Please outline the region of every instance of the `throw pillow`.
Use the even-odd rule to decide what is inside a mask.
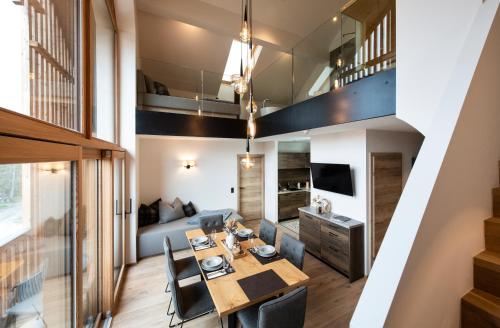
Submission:
[[[186,205],[183,205],[183,209],[186,216],[191,217],[195,215],[197,213],[195,208],[191,201]]]
[[[156,223],[158,223],[159,219],[159,205],[161,201],[161,198],[148,205],[142,204],[141,205],[138,212],[139,212],[138,222],[139,226],[140,227]]]
[[[154,83],[154,87],[156,90],[156,94],[161,95],[165,95],[170,96],[168,89],[165,85],[159,82],[155,81]]]
[[[185,217],[185,214],[183,209],[183,205],[179,198],[176,198],[172,204],[169,204],[165,202],[161,202],[160,205],[160,218],[159,222],[160,224],[170,222]]]
[[[145,85],[146,83],[146,89],[147,93],[156,94],[157,91],[156,90],[154,81],[146,75],[144,75]]]

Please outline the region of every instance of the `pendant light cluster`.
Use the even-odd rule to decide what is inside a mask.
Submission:
[[[236,93],[242,96],[248,92],[248,102],[246,108],[249,114],[247,125],[247,132],[246,155],[241,164],[246,168],[250,168],[254,166],[254,162],[250,155],[250,140],[253,140],[256,134],[255,115],[258,109],[254,98],[253,89],[253,80],[252,73],[254,64],[253,41],[252,8],[252,0],[242,0],[242,16],[240,36],[241,48],[240,75],[234,75],[232,79],[234,90]],[[246,68],[243,67],[243,56],[246,56]]]

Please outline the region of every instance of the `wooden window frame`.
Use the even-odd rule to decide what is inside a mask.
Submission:
[[[100,191],[102,196],[99,201],[101,230],[100,247],[100,282],[101,312],[96,319],[94,326],[99,326],[100,321],[106,312],[112,312],[117,303],[126,271],[125,266],[121,269],[116,291],[113,287],[113,261],[109,269],[105,267],[107,259],[112,258],[113,248],[106,244],[105,240],[111,240],[106,233],[113,232],[112,228],[105,224],[106,218],[113,217],[113,158],[120,156],[125,159],[125,149],[119,146],[120,140],[119,65],[119,36],[114,4],[114,0],[105,0],[111,17],[115,32],[115,88],[114,92],[115,102],[115,120],[114,124],[115,142],[108,142],[92,136],[93,86],[93,49],[94,41],[91,32],[91,2],[86,0],[80,0],[80,16],[81,78],[79,87],[81,91],[80,107],[81,111],[81,131],[75,131],[4,108],[0,107],[0,164],[57,161],[73,161],[77,162],[76,179],[76,231],[74,243],[76,258],[75,268],[74,303],[74,325],[79,328],[83,327],[83,303],[82,258],[83,220],[81,220],[82,209],[82,159],[100,159]],[[111,272],[111,284],[109,284],[109,272]],[[111,176],[106,176],[105,172],[111,172]]]

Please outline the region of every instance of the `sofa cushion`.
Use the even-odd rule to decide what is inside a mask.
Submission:
[[[140,209],[139,207],[138,223],[139,227],[140,227],[155,223],[158,223],[159,219],[159,205],[161,201],[161,198],[155,201],[149,205],[141,204]]]
[[[154,86],[156,90],[156,94],[161,95],[171,96],[170,95],[170,94],[167,87],[163,84],[159,82],[155,81],[154,84]]]
[[[183,205],[179,198],[176,198],[172,204],[169,204],[165,202],[161,202],[160,205],[160,216],[159,223],[161,224],[169,222],[183,218],[185,215],[183,208]]]
[[[195,208],[191,201],[187,204],[182,206],[185,214],[187,217],[191,217],[195,215],[197,213]]]
[[[144,79],[146,87],[146,89],[147,93],[156,94],[156,89],[154,83],[154,81],[146,75],[144,73]]]

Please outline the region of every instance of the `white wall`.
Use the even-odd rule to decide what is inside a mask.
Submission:
[[[331,201],[333,212],[355,219],[364,223],[366,222],[366,130],[356,130],[354,131],[323,135],[319,135],[311,136],[311,141],[310,145],[311,149],[311,162],[322,163],[328,163],[349,164],[353,173],[354,196],[349,196],[317,189],[312,186],[311,193],[312,198],[318,195]]]
[[[140,202],[149,203],[159,198],[171,202],[178,196],[185,204],[191,200],[198,210],[228,208],[237,209],[237,154],[244,154],[246,141],[239,139],[217,139],[201,138],[140,136],[139,141],[139,160],[141,164],[139,170],[140,179],[139,190],[141,197]],[[253,154],[264,154],[264,144],[254,143],[252,149]],[[195,160],[197,166],[188,170],[182,167],[182,160]],[[233,186],[234,193],[229,192]]]
[[[278,141],[269,141],[264,143],[265,159],[265,218],[273,222],[278,222],[278,153]]]
[[[495,24],[477,69],[477,64],[499,4],[499,0],[486,0],[476,15],[469,13],[474,17],[471,29],[465,33],[465,42],[444,92],[435,107],[439,109],[434,116],[414,167],[411,173],[351,321],[351,327],[459,327],[460,299],[472,286],[472,257],[484,247],[483,220],[492,214],[491,188],[498,183],[498,161],[500,157],[500,140],[497,126],[500,119],[498,88],[500,84],[500,16],[496,15]],[[424,17],[431,13],[441,17],[440,22],[454,19],[455,10],[430,11],[426,8],[407,15]],[[460,12],[463,2],[454,2],[448,6]],[[415,90],[414,98],[422,97],[422,92]],[[401,44],[398,44],[398,59],[401,55]],[[441,24],[432,24],[438,30]],[[426,51],[436,51],[428,46]],[[428,77],[434,78],[437,71]]]
[[[132,204],[131,213],[128,218],[126,226],[127,243],[126,248],[126,263],[136,263],[136,257],[137,205],[136,143],[135,130],[136,84],[136,43],[135,20],[135,5],[133,0],[121,0],[116,8],[116,12],[118,28],[118,37],[119,71],[120,81],[119,85],[120,123],[120,145],[127,150],[126,162],[127,170],[125,188],[126,200],[132,198]]]
[[[466,0],[398,0],[396,7],[397,68],[396,85],[396,116],[410,124],[420,131],[425,135],[432,121],[434,113],[438,110],[438,104],[444,92],[462,49],[466,45],[465,41],[475,16],[482,4],[481,0],[470,1]]]

